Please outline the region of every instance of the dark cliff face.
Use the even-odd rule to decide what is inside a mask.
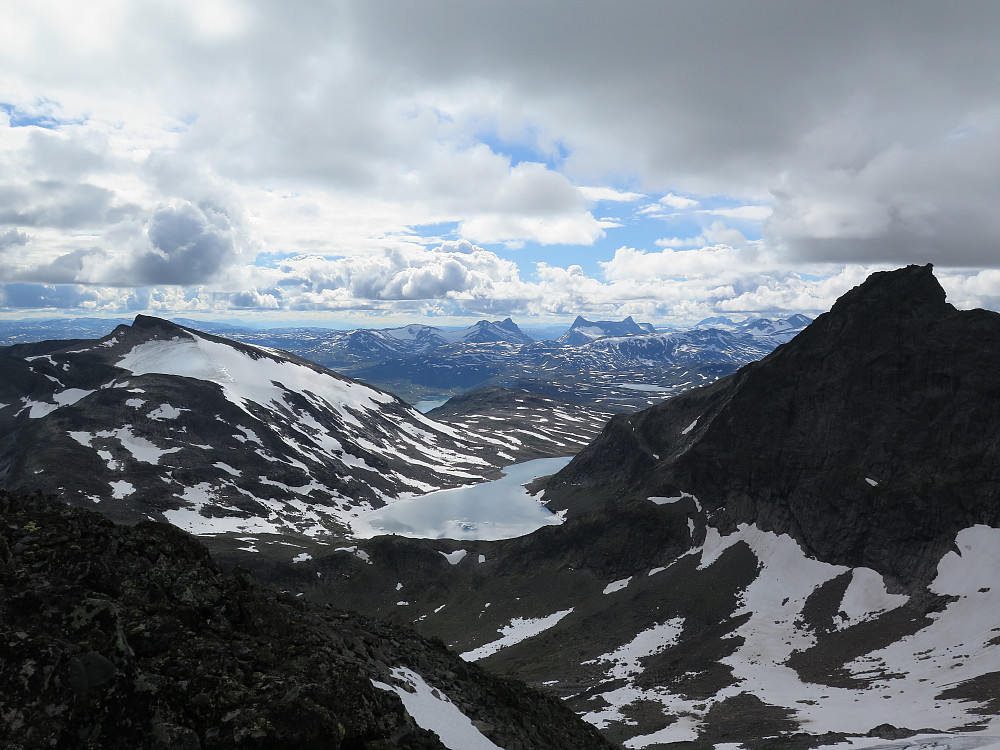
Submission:
[[[246,571],[223,574],[195,539],[166,524],[144,522],[130,528],[38,495],[18,498],[0,490],[0,737],[9,748],[73,747],[196,748],[444,748],[436,735],[417,725],[396,694],[372,684],[400,685],[400,670],[410,670],[455,705],[500,747],[547,748],[606,748],[610,746],[560,703],[513,681],[497,678],[409,630],[351,614],[308,606],[299,599],[258,586]]]
[[[904,583],[927,580],[959,530],[977,523],[1000,524],[1000,315],[980,310],[958,311],[948,304],[930,266],[913,266],[876,274],[848,293],[797,337],[765,358],[706,388],[693,391],[635,415],[616,417],[593,443],[545,487],[550,508],[581,513],[611,502],[686,492],[695,495],[723,528],[746,522],[794,536],[809,554],[830,562],[871,567]]]

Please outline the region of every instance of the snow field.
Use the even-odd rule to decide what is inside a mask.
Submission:
[[[301,394],[319,411],[333,414],[341,425],[362,432],[367,422],[376,425],[386,434],[408,433],[414,449],[432,460],[427,466],[453,474],[458,466],[485,465],[484,460],[447,450],[436,444],[443,435],[462,441],[462,437],[454,428],[435,422],[410,408],[410,420],[386,425],[382,412],[385,406],[397,402],[395,397],[359,383],[342,379],[290,361],[283,361],[261,351],[261,356],[255,358],[240,348],[211,341],[191,333],[190,338],[150,341],[137,345],[119,360],[117,365],[136,374],[160,373],[202,379],[220,385],[228,399],[256,419],[251,403],[286,417],[281,422],[301,437],[288,441],[300,454],[321,462],[331,453],[350,466],[372,472],[377,471],[361,458],[346,451],[337,438],[311,415],[294,408],[288,397],[291,392]],[[163,419],[177,415],[161,406]],[[380,450],[386,447],[368,443],[367,449]],[[466,474],[466,478],[477,479],[480,474]]]
[[[765,703],[793,710],[804,731],[815,733],[834,731],[864,734],[879,724],[955,731],[971,723],[988,722],[987,732],[1000,732],[1000,718],[975,715],[975,702],[938,698],[942,691],[995,669],[1000,659],[1000,593],[996,578],[1000,565],[1000,530],[978,525],[957,534],[957,549],[942,558],[931,591],[959,598],[931,616],[931,624],[887,647],[862,656],[845,665],[849,672],[871,682],[864,688],[845,688],[805,682],[786,663],[794,651],[807,650],[817,639],[800,617],[806,600],[820,585],[849,570],[851,578],[838,609],[848,616],[836,626],[842,630],[906,604],[907,596],[889,593],[881,576],[872,570],[831,565],[808,558],[793,539],[744,524],[726,537],[710,526],[703,546],[689,554],[699,554],[702,571],[715,563],[724,551],[740,541],[748,544],[761,565],[755,580],[746,588],[734,616],[751,615],[733,634],[744,639],[743,645],[721,662],[731,667],[736,682],[707,701],[688,701],[663,686],[647,690],[627,685],[600,695],[609,705],[582,717],[601,728],[627,719],[622,709],[640,699],[660,703],[667,714],[682,714],[679,720],[661,731],[626,741],[625,748],[642,748],[652,744],[696,740],[700,718],[712,705],[745,691],[755,695]],[[593,661],[613,663],[608,677],[630,678],[641,672],[642,648],[635,648],[635,641]],[[896,745],[870,739],[858,747],[906,748],[906,743]]]

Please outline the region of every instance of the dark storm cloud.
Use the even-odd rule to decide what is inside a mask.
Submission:
[[[359,48],[386,50],[381,64],[408,70],[415,79],[443,87],[490,81],[509,119],[529,118],[538,131],[567,145],[567,169],[592,179],[639,172],[643,186],[760,198],[775,203],[775,218],[768,229],[768,237],[794,261],[906,261],[916,257],[961,265],[1000,264],[1000,256],[984,242],[997,233],[994,206],[1000,203],[1000,171],[983,167],[995,163],[1000,137],[1000,73],[995,50],[1000,23],[1000,4],[991,1],[954,4],[926,2],[720,2],[538,3],[521,0],[500,4],[440,2],[400,5],[389,15],[379,2],[352,5],[351,20]],[[887,207],[883,222],[858,231],[866,206]],[[803,196],[819,205],[815,222],[795,205]],[[843,220],[823,223],[823,213]]]
[[[15,229],[8,229],[4,231],[0,231],[0,252],[13,247],[26,245],[29,241],[29,236],[23,232]]]
[[[57,180],[43,180],[28,183],[0,185],[0,224],[5,224],[26,227],[46,227],[69,230],[92,227],[101,227],[118,222],[130,211],[130,207],[114,205],[115,194],[109,190],[92,184],[82,183],[68,183]]]
[[[27,283],[0,284],[0,304],[7,307],[28,309],[45,308],[76,308],[85,302],[92,302],[98,299],[98,295],[85,287],[73,285],[51,285]]]
[[[89,262],[106,260],[108,256],[105,252],[97,249],[82,249],[69,252],[47,263],[14,272],[8,274],[9,278],[45,284],[72,284],[87,281],[87,268]]]
[[[203,283],[216,277],[220,271],[230,265],[238,254],[233,228],[227,215],[212,204],[197,205],[185,203],[159,209],[153,214],[148,227],[149,249],[140,253],[133,259],[129,274],[139,284],[165,285],[182,285]]]

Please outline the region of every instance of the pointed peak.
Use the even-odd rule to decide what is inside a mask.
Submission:
[[[880,317],[899,315],[918,318],[924,314],[938,315],[952,308],[946,301],[946,293],[934,275],[932,264],[921,265],[910,265],[896,270],[873,273],[861,284],[841,296],[831,309],[829,315],[836,317],[843,315],[855,316],[863,310]]]
[[[136,316],[131,327],[135,330],[149,330],[153,329],[162,330],[179,330],[184,327],[165,319],[141,314]]]
[[[571,328],[585,327],[591,325],[591,323],[582,317],[578,315],[572,324]]]

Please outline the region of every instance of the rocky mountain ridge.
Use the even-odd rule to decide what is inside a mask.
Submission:
[[[121,326],[100,340],[22,344],[0,350],[0,482],[10,490],[60,492],[69,502],[99,509],[112,518],[133,522],[150,516],[192,529],[324,534],[343,530],[354,515],[402,495],[473,482],[496,474],[505,460],[497,455],[497,439],[470,435],[425,417],[394,396],[286,353],[234,342],[141,315],[131,326]]]
[[[610,748],[609,744],[556,700],[462,661],[439,642],[424,640],[411,631],[342,611],[314,607],[257,585],[245,569],[223,574],[195,539],[167,524],[144,522],[132,527],[116,526],[99,515],[41,496],[17,497],[0,490],[0,733],[4,748],[101,747],[160,748],[336,748],[370,750],[433,748]]]
[[[278,348],[381,387],[414,402],[442,399],[483,387],[529,388],[575,401],[600,410],[627,411],[645,407],[692,386],[703,384],[734,371],[738,366],[762,357],[807,325],[808,318],[799,315],[778,319],[751,318],[738,325],[700,325],[690,330],[653,331],[652,325],[631,320],[590,322],[580,316],[563,338],[571,334],[580,340],[575,346],[553,341],[534,341],[520,330],[510,318],[500,321],[482,321],[462,331],[448,331],[421,323],[394,328],[341,331],[318,328],[286,328],[255,330],[236,326],[182,321],[186,327],[268,348]],[[41,322],[21,321],[7,331],[0,322],[0,341],[22,342],[41,338],[58,338],[60,321]],[[101,321],[61,321],[64,328],[81,336],[101,329]]]
[[[646,496],[695,495],[723,530],[745,522],[795,537],[809,554],[832,563],[869,566],[902,583],[926,581],[958,532],[977,523],[1000,526],[1000,378],[1000,315],[982,310],[960,311],[948,304],[930,266],[913,267],[877,274],[849,292],[799,336],[764,359],[715,384],[689,392],[642,413],[613,419],[599,438],[545,486],[549,506],[575,513],[605,502],[645,501]]]
[[[589,343],[600,338],[628,336],[655,332],[654,327],[648,323],[637,323],[630,315],[621,321],[590,321],[578,315],[566,332],[556,340],[557,344],[565,346],[577,346]]]

